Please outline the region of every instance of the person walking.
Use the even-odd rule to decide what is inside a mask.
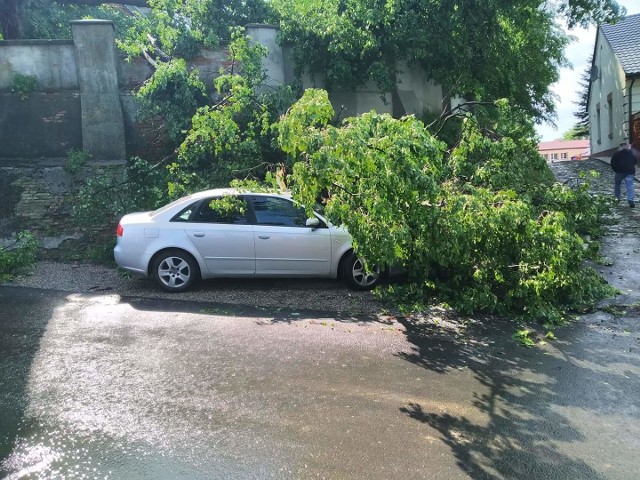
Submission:
[[[621,185],[624,180],[628,203],[631,208],[635,207],[634,188],[634,179],[636,171],[635,167],[638,162],[638,158],[631,145],[621,144],[620,148],[613,155],[611,159],[611,169],[615,172],[614,183],[614,195],[619,202],[621,198]]]

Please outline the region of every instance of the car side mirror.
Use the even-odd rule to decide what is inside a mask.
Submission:
[[[320,225],[320,220],[316,217],[311,217],[306,220],[306,225],[307,227],[318,228]]]

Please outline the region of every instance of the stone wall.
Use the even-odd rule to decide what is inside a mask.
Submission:
[[[42,255],[54,258],[85,250],[86,246],[100,237],[102,232],[83,230],[73,224],[71,198],[88,177],[106,168],[122,168],[126,159],[124,121],[119,88],[119,70],[111,22],[91,20],[72,22],[74,41],[22,41],[0,42],[0,113],[0,185],[2,189],[0,200],[0,243],[22,230],[30,230],[40,242]],[[71,175],[64,168],[68,152],[73,149],[83,150],[93,155],[98,162],[83,169],[82,174]],[[16,73],[37,78],[36,91],[19,94],[10,92]],[[105,225],[105,232],[114,228]]]
[[[40,240],[42,256],[49,258],[69,257],[87,251],[88,246],[113,241],[114,224],[108,224],[91,232],[83,229],[73,223],[73,197],[88,178],[109,170],[123,170],[127,158],[138,156],[152,161],[165,157],[173,150],[159,122],[141,121],[137,118],[138,106],[134,93],[154,72],[144,58],[125,59],[115,48],[112,22],[97,20],[84,20],[72,22],[73,40],[40,40],[0,41],[0,193],[0,246],[11,243],[11,239],[21,230],[29,230]],[[214,79],[225,65],[228,51],[223,49],[216,51],[205,51],[190,61],[189,68],[198,69],[205,84],[212,88]],[[94,161],[74,175],[64,169],[68,153],[72,148],[90,153]],[[10,92],[16,73],[37,78],[36,90],[25,95]]]
[[[103,162],[92,162],[73,174],[68,172],[62,163],[51,160],[31,161],[11,166],[0,166],[0,188],[4,195],[0,203],[0,245],[4,243],[8,244],[18,231],[29,230],[40,242],[40,257],[53,259],[73,258],[86,251],[90,246],[114,240],[115,222],[92,229],[82,228],[74,223],[72,198],[88,177],[109,172],[116,173],[122,170],[122,165]]]

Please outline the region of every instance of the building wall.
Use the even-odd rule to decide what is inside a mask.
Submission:
[[[547,150],[540,150],[539,152],[548,162],[568,160],[576,159],[580,160],[585,158],[585,148],[557,148],[559,149]]]
[[[23,40],[0,42],[0,105],[0,165],[16,158],[64,157],[67,151],[74,148],[82,148],[79,83],[76,65],[74,41],[60,40]],[[16,72],[25,75],[35,76],[37,80],[37,91],[25,98],[9,92]]]
[[[369,84],[361,87],[353,91],[335,90],[330,93],[329,98],[336,113],[341,119],[348,117],[354,116],[374,110],[379,113],[384,113],[393,114],[393,107],[392,96],[389,94],[383,94],[371,81]]]
[[[599,29],[597,39],[593,65],[597,66],[598,72],[597,78],[592,78],[591,93],[589,101],[590,131],[591,148],[592,156],[602,158],[609,157],[622,142],[627,143],[629,139],[628,120],[627,91],[624,72],[602,32]]]
[[[96,230],[80,229],[75,227],[73,221],[73,206],[67,199],[77,193],[79,186],[84,184],[89,177],[109,173],[115,175],[121,175],[122,165],[111,165],[105,162],[95,162],[84,167],[75,175],[66,171],[64,166],[54,160],[41,160],[37,159],[11,165],[0,165],[0,238],[0,245],[10,244],[17,231],[28,230],[39,240],[40,256],[52,259],[75,258],[89,246],[96,247],[106,240],[111,242],[115,226],[107,223]]]
[[[254,42],[259,43],[268,49],[266,57],[263,61],[263,67],[265,68],[267,76],[267,85],[274,87],[285,85],[285,65],[282,47],[278,44],[277,36],[278,30],[275,26],[259,24],[250,24],[246,26],[246,33],[252,38]]]
[[[14,158],[32,157],[53,157],[64,156],[66,151],[79,146],[98,160],[124,160],[126,156],[123,116],[119,95],[118,62],[115,52],[113,25],[111,21],[95,20],[72,21],[73,39],[72,43],[51,41],[39,42],[30,41],[0,42],[0,69],[2,76],[0,87],[7,91],[0,98],[0,138],[0,162],[10,161]],[[20,95],[8,93],[17,73],[36,77],[37,83],[37,92],[33,92],[25,99]],[[81,144],[77,145],[80,131]],[[43,91],[51,94],[44,97]],[[80,107],[78,115],[78,100]]]
[[[636,147],[640,147],[640,121],[638,112],[640,112],[640,78],[627,78],[625,87],[627,94],[625,100],[625,128],[628,133],[629,131],[629,142],[634,144]]]
[[[83,150],[89,153],[98,160],[117,160],[124,161],[126,157],[124,119],[120,98],[118,69],[120,67],[116,50],[113,22],[104,20],[78,20],[71,22],[74,42],[76,49],[76,66],[79,79],[81,106],[81,122],[83,145]]]
[[[415,67],[411,68],[404,63],[398,65],[397,84],[397,90],[391,93],[382,92],[372,81],[355,89],[355,91],[333,90],[329,93],[329,98],[336,113],[340,118],[354,116],[374,110],[378,113],[386,113],[397,118],[406,115],[413,115],[420,116],[426,112],[440,112],[442,108],[443,95],[441,86],[435,84],[431,81],[423,70]],[[316,73],[313,77],[305,73],[302,77],[302,88],[325,88],[324,76]],[[285,61],[284,78],[293,79],[293,68]]]
[[[144,59],[125,60],[115,49],[112,23],[100,20],[73,21],[74,40],[48,40],[0,41],[0,138],[8,139],[0,143],[0,163],[16,158],[39,157],[64,157],[71,148],[80,148],[90,153],[98,160],[123,160],[129,155],[154,149],[154,145],[147,144],[149,129],[136,120],[137,103],[130,93],[144,83],[153,74],[152,69]],[[332,91],[330,97],[337,114],[344,118],[373,110],[398,116],[409,114],[420,115],[426,111],[441,111],[442,88],[432,83],[423,71],[401,63],[397,77],[398,89],[391,94],[384,94],[371,82],[353,91]],[[277,45],[277,28],[267,25],[247,25],[247,34],[267,47],[268,53],[263,62],[272,87],[293,82],[293,70],[287,55],[288,49]],[[229,66],[225,48],[215,51],[204,50],[188,64],[189,68],[197,69],[208,88],[213,89],[213,82],[221,69]],[[38,84],[37,91],[26,101],[9,92],[15,73],[35,76]],[[312,79],[308,76],[303,79],[303,86],[322,88],[324,84],[322,76]]]
[[[405,61],[398,65],[399,72],[396,77],[397,91],[401,106],[396,106],[396,112],[403,110],[406,114],[419,116],[426,112],[432,112],[440,113],[442,109],[443,94],[441,85],[436,85],[428,76],[426,72],[420,68],[409,66]]]

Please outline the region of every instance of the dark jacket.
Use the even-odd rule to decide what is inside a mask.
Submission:
[[[624,148],[614,153],[611,159],[611,167],[614,172],[619,173],[630,174],[635,175],[636,170],[635,166],[638,160],[636,156],[632,150],[628,148]]]

